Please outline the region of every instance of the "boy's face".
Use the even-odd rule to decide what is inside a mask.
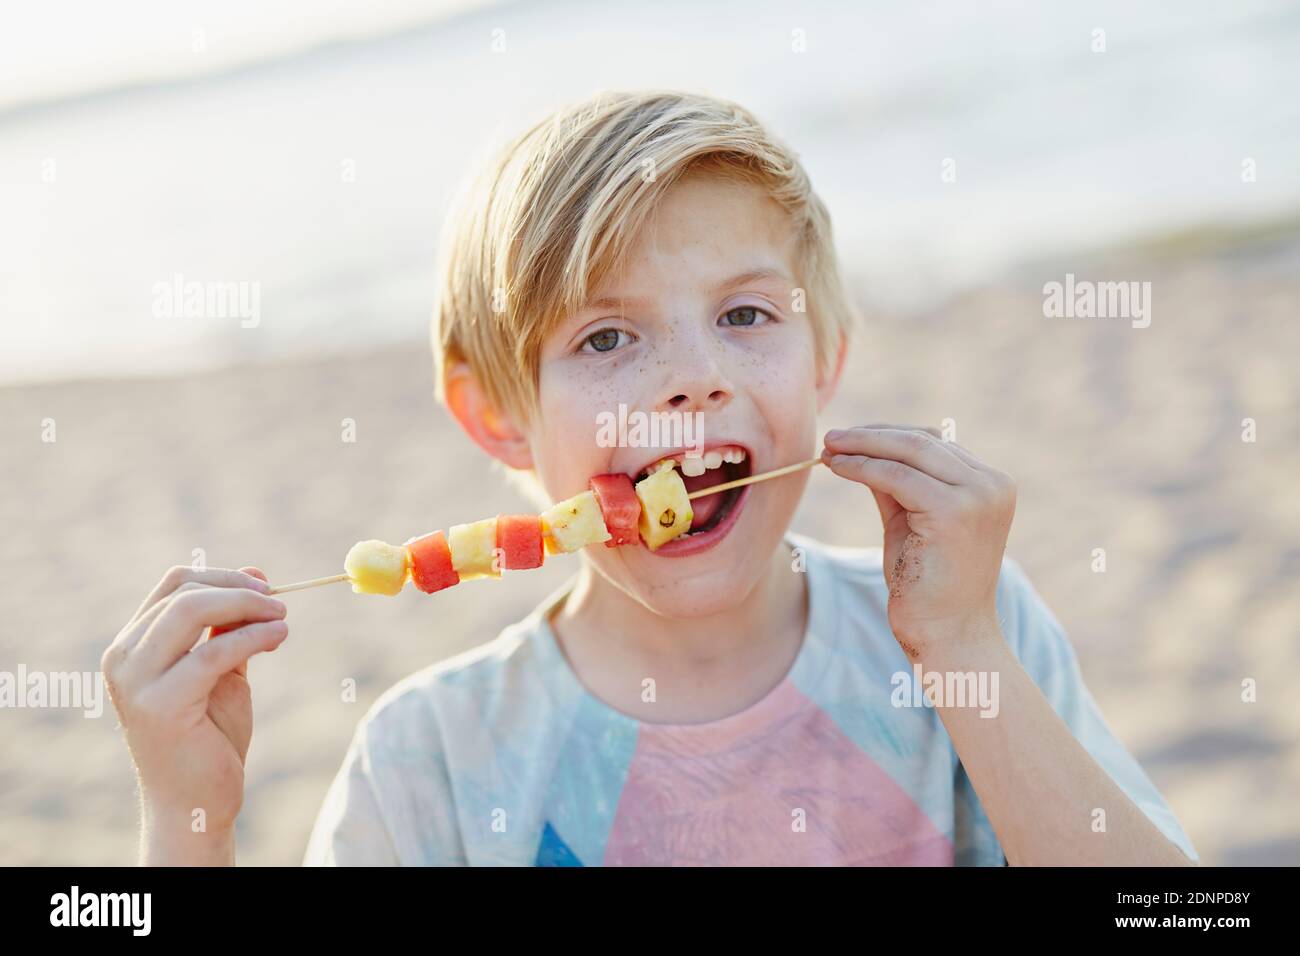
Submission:
[[[740,474],[758,473],[813,457],[816,437],[816,415],[827,391],[816,366],[813,331],[806,313],[793,310],[795,232],[784,211],[757,186],[694,173],[670,187],[653,212],[621,267],[592,293],[590,306],[567,318],[547,339],[541,353],[539,411],[527,435],[537,476],[554,501],[582,492],[593,475],[622,471],[635,481],[658,459],[689,448],[697,436],[664,435],[667,446],[601,447],[601,414],[669,412],[661,424],[698,412],[704,448],[743,448],[747,459],[686,479],[691,491]],[[654,611],[668,617],[697,617],[740,605],[763,576],[798,504],[808,474],[802,473],[694,500],[693,533],[652,552],[643,545],[583,550],[601,575]]]

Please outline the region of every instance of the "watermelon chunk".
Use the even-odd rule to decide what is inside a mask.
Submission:
[[[611,539],[605,542],[606,547],[613,547],[636,544],[640,541],[638,528],[641,506],[630,478],[626,474],[616,473],[596,476],[590,479],[590,488],[595,496]]]
[[[544,560],[543,536],[540,516],[535,515],[502,515],[497,517],[496,532],[496,545],[500,552],[502,568],[506,570],[522,570],[540,567]]]
[[[453,567],[450,550],[443,531],[436,531],[430,534],[409,541],[406,546],[410,556],[411,578],[416,587],[426,593],[431,593],[459,583],[460,577]]]

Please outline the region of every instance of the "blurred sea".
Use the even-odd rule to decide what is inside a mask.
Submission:
[[[124,86],[120,73],[91,74],[79,88],[3,90],[0,105],[0,382],[164,374],[307,355],[348,353],[426,337],[438,232],[453,193],[495,148],[556,105],[601,89],[668,87],[708,92],[741,101],[797,148],[834,215],[837,239],[856,294],[867,307],[915,308],[994,281],[1018,264],[1191,229],[1252,228],[1300,210],[1300,6],[1283,2],[1034,4],[765,2],[618,4],[557,0],[489,6],[408,1],[399,22],[352,22],[347,32],[317,35],[313,47],[257,41],[258,14],[225,38],[215,72],[176,68]],[[185,280],[259,283],[261,322],[154,317],[154,285]],[[36,30],[27,43],[34,58],[61,39]],[[1254,181],[1242,181],[1245,161],[1253,163]],[[104,40],[129,44],[130,30]]]

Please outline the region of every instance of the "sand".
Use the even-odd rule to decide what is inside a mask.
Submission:
[[[869,314],[824,427],[883,420],[937,425],[954,418],[959,442],[1019,479],[1019,507],[1009,546],[1070,633],[1089,684],[1113,728],[1153,776],[1208,864],[1299,863],[1300,715],[1292,690],[1300,676],[1300,494],[1300,422],[1297,236],[1221,249],[1150,249],[1092,263],[1092,277],[1152,280],[1155,312],[1146,330],[1113,320],[1043,318],[1041,283],[1064,276],[1059,264],[1033,268],[920,314]],[[211,566],[258,564],[279,582],[332,574],[351,542],[371,536],[401,541],[413,533],[526,505],[432,401],[430,362],[422,342],[374,353],[149,381],[90,381],[0,389],[0,582],[0,669],[94,670],[101,652],[165,568],[203,553]],[[557,561],[502,588],[483,581],[429,599],[411,592],[393,600],[355,596],[343,585],[290,596],[292,635],[283,649],[252,664],[256,726],[238,842],[241,864],[295,864],[356,722],[381,691],[416,669],[494,636],[569,575],[571,565]],[[0,710],[0,862],[8,864],[120,864],[135,859],[134,775],[111,709],[96,721],[69,710]],[[866,492],[819,471],[811,481],[794,527],[838,544],[879,544],[878,516]],[[1242,419],[1255,419],[1258,440],[1242,442]],[[1246,678],[1257,681],[1258,701],[1240,700]],[[57,441],[42,442],[42,420],[54,419]],[[341,441],[344,419],[355,420],[356,443]],[[1095,548],[1105,548],[1106,571],[1094,572]],[[346,680],[357,682],[356,702],[342,699]]]

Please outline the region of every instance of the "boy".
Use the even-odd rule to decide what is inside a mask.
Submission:
[[[307,864],[1186,864],[1196,854],[1159,794],[1104,724],[1059,625],[1003,550],[1016,503],[1011,479],[923,428],[869,425],[826,433],[820,455],[830,471],[870,492],[884,524],[884,552],[829,548],[787,532],[808,472],[696,499],[690,534],[662,547],[586,547],[575,580],[494,641],[408,678],[381,697],[360,725],[306,851]],[[705,97],[652,93],[602,96],[552,117],[513,143],[448,235],[435,331],[441,397],[468,435],[488,454],[528,477],[541,503],[582,492],[591,476],[619,471],[635,478],[670,457],[693,489],[804,460],[816,452],[816,417],[835,390],[851,327],[833,253],[829,219],[797,160],[741,108]],[[172,574],[105,655],[105,669],[142,780],[145,862],[230,862],[251,717],[243,662],[284,640],[283,605],[263,595],[260,571]],[[597,421],[617,408],[701,417],[704,455],[682,448],[603,447],[595,438]],[[248,623],[187,653],[204,624]],[[188,807],[208,807],[208,835],[190,834]],[[920,685],[934,688],[933,707],[918,706]]]

